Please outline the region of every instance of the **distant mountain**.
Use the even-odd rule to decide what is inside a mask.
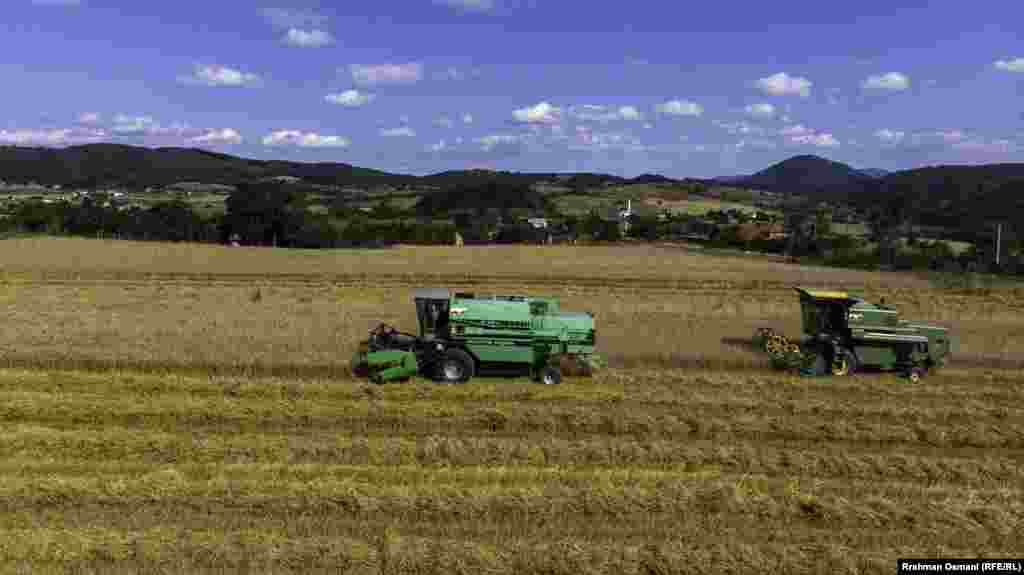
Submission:
[[[330,184],[349,184],[416,180],[411,176],[403,176],[341,163],[307,163],[252,160],[196,149],[174,148],[148,148],[111,144],[92,144],[59,149],[0,146],[0,179],[11,182],[34,182],[50,185],[57,184],[87,187],[104,185],[159,186],[186,181],[234,185],[246,181],[278,176],[294,176],[313,183]]]
[[[750,176],[738,178],[729,182],[733,185],[762,189],[770,191],[800,194],[815,193],[821,191],[832,191],[845,190],[862,187],[869,181],[875,178],[842,163],[811,155],[800,155],[784,160]]]
[[[493,181],[526,186],[541,181],[557,181],[572,188],[589,188],[608,182],[628,182],[625,178],[604,174],[582,173],[524,173],[484,170],[452,170],[419,177],[358,167],[343,163],[314,163],[248,159],[197,149],[175,148],[150,148],[111,144],[90,144],[59,149],[30,147],[0,146],[0,180],[21,183],[34,182],[46,185],[60,185],[91,188],[116,185],[136,187],[165,186],[184,181],[231,185],[250,181],[284,176],[300,178],[309,183],[329,185],[418,185],[445,188],[480,184]]]
[[[659,175],[651,174],[643,174],[636,177],[631,180],[632,183],[641,184],[669,184],[678,183],[678,180]]]
[[[870,168],[868,169],[864,169],[858,170],[858,172],[872,178],[883,178],[891,173],[887,170],[874,168]]]
[[[736,175],[732,176],[723,176],[712,178],[713,183],[728,184],[741,183],[745,180],[751,177],[750,175]]]

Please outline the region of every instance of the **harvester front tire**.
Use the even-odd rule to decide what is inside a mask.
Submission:
[[[831,375],[836,376],[848,376],[854,374],[857,370],[859,366],[856,356],[849,349],[837,349],[830,368]]]
[[[475,373],[475,367],[473,358],[463,350],[457,349],[450,349],[446,351],[438,364],[437,378],[441,383],[450,384],[464,383],[473,377]]]
[[[923,379],[926,372],[925,368],[915,367],[907,370],[906,376],[909,382],[915,384],[920,383]]]
[[[557,385],[561,383],[561,372],[556,366],[545,366],[540,371],[538,375],[538,380],[541,384],[548,385]]]

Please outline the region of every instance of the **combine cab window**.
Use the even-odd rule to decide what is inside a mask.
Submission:
[[[530,302],[530,309],[531,315],[545,315],[547,312],[548,306],[547,302]]]
[[[416,301],[417,313],[419,319],[422,335],[433,335],[442,336],[447,335],[448,323],[449,302],[446,300],[432,300],[422,299]]]

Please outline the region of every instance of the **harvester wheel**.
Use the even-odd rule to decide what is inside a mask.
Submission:
[[[538,375],[538,381],[545,385],[558,385],[561,381],[561,372],[557,367],[548,365],[542,368]]]
[[[913,367],[907,371],[906,375],[910,383],[916,384],[921,382],[925,374],[924,368],[918,367]]]
[[[849,349],[837,349],[832,360],[831,371],[831,375],[836,376],[846,376],[854,374],[858,367],[858,362],[856,357]]]
[[[464,383],[473,377],[474,373],[474,360],[469,354],[462,350],[458,349],[449,349],[444,354],[441,360],[438,364],[438,369],[437,376],[440,382],[448,384],[459,383]]]

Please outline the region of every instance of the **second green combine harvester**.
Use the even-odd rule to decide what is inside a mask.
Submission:
[[[769,328],[762,328],[757,334],[761,347],[770,354],[774,366],[782,368],[799,368],[804,375],[827,375],[842,376],[852,374],[861,366],[901,372],[912,381],[917,382],[928,372],[942,366],[955,347],[955,340],[945,327],[901,320],[898,311],[882,304],[873,304],[844,292],[794,288],[799,295],[804,339],[799,343],[793,342]]]
[[[521,296],[480,296],[469,293],[453,293],[446,289],[416,289],[414,297],[419,326],[419,334],[403,333],[385,324],[378,326],[360,346],[352,361],[353,373],[379,383],[406,380],[416,375],[426,376],[445,383],[463,383],[484,370],[527,372],[544,384],[558,384],[563,373],[587,375],[602,365],[602,360],[595,352],[595,320],[591,314],[562,312],[556,299]]]

